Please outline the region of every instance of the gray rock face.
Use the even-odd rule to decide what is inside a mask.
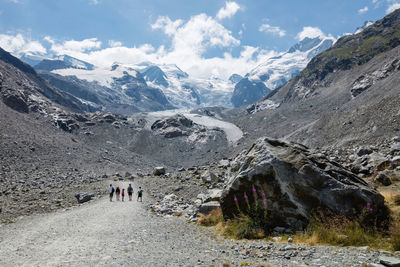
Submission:
[[[263,82],[259,81],[255,82],[249,81],[249,79],[248,78],[244,78],[239,82],[235,85],[235,88],[232,96],[231,101],[235,107],[239,107],[245,105],[250,104],[261,98],[271,91],[270,89],[265,86]]]
[[[314,155],[305,147],[299,144],[266,138],[260,138],[251,148],[248,152],[241,153],[234,161],[233,166],[237,165],[221,198],[221,207],[225,217],[230,218],[239,213],[233,198],[238,197],[238,204],[242,212],[247,212],[247,205],[242,196],[246,193],[250,203],[254,203],[252,190],[253,185],[258,195],[259,206],[264,205],[260,194],[265,193],[269,213],[274,219],[273,227],[278,226],[294,229],[301,229],[306,226],[314,211],[319,210],[331,214],[339,214],[351,218],[361,213],[370,202],[373,207],[373,217],[379,220],[386,220],[386,216],[383,196],[373,189],[369,188],[365,182],[335,162],[331,162],[321,154]]]
[[[8,106],[15,110],[20,112],[27,113],[29,112],[29,108],[28,105],[22,95],[18,94],[7,94],[3,96],[3,102]]]
[[[84,203],[89,201],[93,199],[95,196],[94,194],[90,194],[85,192],[80,192],[76,194],[75,193],[76,200],[77,198],[78,203]]]

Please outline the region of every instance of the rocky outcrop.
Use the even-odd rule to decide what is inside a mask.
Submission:
[[[266,87],[264,83],[260,81],[251,81],[247,78],[245,78],[236,84],[233,93],[231,100],[232,104],[236,107],[241,107],[241,106],[250,104],[256,101],[264,96],[271,91],[270,89]]]
[[[153,175],[157,176],[164,175],[166,172],[164,167],[155,167],[153,173]]]
[[[15,110],[20,112],[27,113],[29,112],[29,107],[23,95],[17,92],[16,93],[4,94],[3,97],[3,101],[6,105]]]
[[[302,145],[268,138],[260,138],[247,152],[240,153],[231,165],[231,176],[226,188],[223,193],[221,200],[221,207],[225,217],[230,218],[239,214],[237,204],[243,213],[248,210],[246,201],[243,197],[245,193],[249,203],[254,203],[253,190],[255,190],[258,196],[259,206],[266,205],[268,209],[268,213],[273,219],[272,227],[280,226],[294,230],[303,229],[308,224],[309,220],[317,210],[326,214],[341,215],[351,218],[359,215],[366,210],[367,205],[371,205],[370,216],[379,221],[387,219],[383,196],[373,189],[369,188],[364,181],[337,163],[329,160],[321,154],[312,154],[309,149]],[[264,194],[267,203],[263,203],[262,194]],[[234,199],[238,199],[236,204]]]

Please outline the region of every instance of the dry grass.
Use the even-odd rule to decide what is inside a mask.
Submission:
[[[387,201],[389,205],[400,205],[400,192],[392,190],[382,190],[380,193],[384,196],[385,200],[386,201]]]
[[[386,190],[388,189],[380,191],[380,192],[384,197],[386,202],[392,213],[393,218],[396,219],[400,220],[400,193],[399,191],[391,190]]]
[[[197,223],[203,226],[215,226],[220,223],[223,222],[223,218],[221,210],[213,210],[208,214],[206,215],[201,213],[197,215],[200,217],[198,218]]]

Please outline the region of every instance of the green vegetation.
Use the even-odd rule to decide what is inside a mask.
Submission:
[[[385,198],[388,208],[390,208],[392,218],[390,227],[384,230],[380,230],[377,226],[371,226],[370,221],[369,212],[370,206],[368,205],[363,213],[359,218],[352,220],[338,216],[325,217],[320,214],[316,214],[304,232],[295,234],[292,238],[295,243],[314,245],[321,244],[347,246],[368,246],[372,248],[390,250],[396,251],[400,249],[400,193],[392,191],[381,192]],[[207,215],[199,214],[198,224],[205,226],[215,226],[219,233],[228,238],[239,239],[254,239],[269,238],[271,223],[272,219],[267,212],[266,205],[261,208],[256,204],[246,203],[250,212],[245,214],[241,212],[239,216],[229,220],[224,220],[221,210],[216,210]],[[263,193],[263,200],[265,196]]]

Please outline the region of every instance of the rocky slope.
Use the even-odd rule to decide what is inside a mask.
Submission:
[[[312,147],[349,147],[369,144],[381,147],[392,138],[398,135],[399,127],[399,115],[398,104],[400,99],[399,90],[399,48],[397,40],[400,26],[400,11],[398,10],[370,26],[358,34],[345,36],[338,40],[333,47],[313,58],[304,70],[285,85],[253,104],[242,110],[242,115],[238,116],[234,120],[240,127],[247,130],[251,139],[266,135],[273,137],[282,137],[302,143]]]
[[[62,91],[55,87],[50,85],[46,81],[39,77],[34,69],[21,61],[7,52],[0,48],[0,81],[2,101],[10,107],[18,111],[26,113],[33,111],[45,112],[45,109],[51,107],[55,108],[57,104],[61,105],[67,108],[78,112],[95,110],[94,109],[71,95]]]

